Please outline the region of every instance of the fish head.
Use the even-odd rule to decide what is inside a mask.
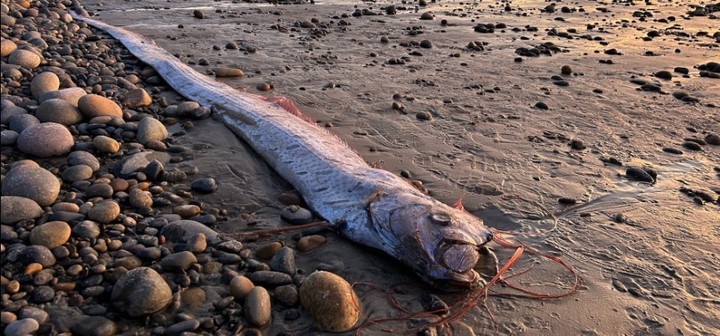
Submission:
[[[389,248],[385,251],[412,268],[424,280],[437,288],[447,290],[457,290],[475,287],[482,283],[482,279],[473,268],[480,259],[480,247],[492,240],[492,232],[484,224],[482,220],[465,211],[451,207],[427,196],[410,193],[387,195],[372,203],[369,209],[373,215],[377,230],[381,238]]]

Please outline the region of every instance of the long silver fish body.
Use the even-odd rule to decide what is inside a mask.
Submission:
[[[424,280],[440,288],[474,287],[483,281],[473,269],[479,258],[479,247],[491,240],[492,234],[480,219],[464,211],[444,204],[420,192],[402,178],[387,171],[370,167],[352,148],[325,129],[291,114],[277,104],[263,99],[259,96],[239,91],[199,73],[186,65],[150,40],[132,32],[72,13],[73,17],[105,31],[117,39],[136,57],[153,68],[174,89],[186,98],[211,107],[234,133],[253,147],[277,172],[297,189],[311,209],[337,228],[343,236],[355,242],[381,250],[408,266]]]

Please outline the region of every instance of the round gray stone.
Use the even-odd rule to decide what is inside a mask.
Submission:
[[[53,122],[65,125],[72,125],[82,121],[82,115],[77,107],[67,101],[56,98],[46,100],[39,105],[36,111],[36,117],[42,122]]]
[[[89,220],[85,220],[77,224],[73,227],[71,232],[72,236],[83,239],[83,238],[88,239],[94,239],[100,236],[101,232],[99,227],[97,223]]]
[[[50,249],[44,246],[38,245],[31,245],[33,246],[28,246],[22,249],[20,253],[20,259],[23,263],[27,264],[31,263],[36,262],[40,264],[45,268],[53,266],[56,262],[56,260]]]
[[[168,132],[165,126],[161,122],[156,119],[150,117],[146,117],[140,121],[136,134],[136,138],[140,143],[145,144],[153,140],[161,141],[166,139],[168,136]]]
[[[6,326],[4,332],[5,336],[22,336],[31,335],[35,333],[39,328],[39,323],[33,319],[28,318],[15,321]],[[5,14],[1,16],[6,16]]]
[[[49,99],[55,99],[55,98],[67,101],[68,102],[75,106],[78,106],[79,99],[88,93],[82,88],[76,87],[68,88],[53,91],[49,91],[42,94],[38,100],[41,103]]]
[[[94,171],[100,170],[100,163],[98,159],[92,154],[88,152],[84,151],[74,151],[69,154],[67,159],[68,165],[72,166],[79,165],[85,165],[90,167]]]
[[[2,196],[0,199],[0,221],[4,224],[12,224],[24,220],[34,219],[42,216],[44,212],[40,206],[33,200],[25,197],[13,196]]]
[[[60,189],[60,182],[53,174],[46,170],[37,166],[29,165],[20,165],[11,169],[7,174],[2,184],[2,195],[9,196],[19,196],[28,198],[33,200],[41,206],[46,206],[52,204],[58,196]]]
[[[40,124],[38,118],[33,115],[29,114],[20,114],[15,116],[10,117],[8,121],[9,123],[9,128],[14,131],[20,133],[25,129],[31,126]]]
[[[138,267],[126,273],[118,279],[112,290],[111,299],[115,306],[121,311],[132,317],[136,317],[154,313],[163,309],[172,300],[172,292],[170,288],[163,278],[153,269],[146,267]]]
[[[71,166],[65,169],[62,173],[62,179],[67,182],[71,183],[77,181],[91,179],[93,172],[92,168],[86,165],[74,165],[76,166]]]
[[[49,122],[31,126],[22,131],[19,136],[17,142],[19,150],[25,153],[39,157],[50,157],[64,155],[68,153],[74,144],[74,140],[68,129],[63,125],[56,123]]]
[[[10,146],[15,144],[19,135],[18,133],[12,130],[4,130],[0,132],[0,145],[5,146]]]

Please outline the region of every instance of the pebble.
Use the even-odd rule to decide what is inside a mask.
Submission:
[[[71,229],[67,223],[59,221],[51,221],[35,227],[31,232],[30,239],[31,244],[36,245],[41,245],[50,249],[60,246],[66,243],[70,237]]]
[[[93,118],[99,116],[108,116],[122,118],[123,116],[122,110],[118,104],[111,100],[105,97],[94,94],[86,94],[78,99],[78,107],[82,114],[87,118]]]
[[[249,324],[254,327],[262,327],[268,324],[271,319],[271,303],[269,294],[265,288],[261,287],[253,287],[249,292],[245,300],[244,311],[245,309],[245,316]]]
[[[215,178],[202,178],[194,180],[191,184],[191,189],[203,193],[210,193],[214,192],[217,188],[217,184]]]
[[[701,145],[696,142],[692,141],[686,141],[681,145],[687,149],[695,151],[702,151],[703,149]]]
[[[38,218],[43,215],[44,211],[36,202],[29,198],[17,196],[2,196],[0,199],[0,221],[4,224],[12,224],[20,221]]]
[[[160,262],[160,264],[163,268],[163,270],[173,272],[184,271],[188,269],[192,264],[197,263],[197,259],[193,253],[188,251],[183,251],[181,252],[173,253],[163,258]]]
[[[195,330],[200,327],[200,321],[194,319],[190,319],[176,323],[170,326],[165,330],[165,334],[171,336],[178,336],[186,332],[190,332]]]
[[[427,40],[422,40],[419,45],[422,49],[423,48],[429,49],[433,47],[433,45],[431,41]]]
[[[92,142],[94,147],[98,150],[102,152],[109,153],[117,153],[120,149],[120,144],[115,140],[107,136],[99,135],[94,138]]]
[[[60,86],[60,81],[58,77],[55,73],[47,71],[39,74],[33,77],[30,85],[31,93],[33,97],[38,98],[45,92],[54,91],[58,90]]]
[[[28,50],[21,49],[17,49],[11,53],[8,58],[8,63],[18,65],[28,69],[34,69],[39,66],[42,60],[40,55]]]
[[[282,210],[280,214],[280,218],[284,221],[292,225],[299,225],[311,223],[313,219],[313,214],[309,210],[299,206],[295,205],[290,205]]]
[[[73,335],[84,336],[111,336],[116,334],[118,328],[114,321],[102,316],[83,316],[76,320],[76,322],[72,324],[71,329]]]
[[[216,77],[241,77],[245,76],[243,71],[239,69],[233,68],[219,67],[221,68],[217,68],[213,69],[214,72]]]
[[[71,103],[61,99],[54,98],[52,99],[48,99],[42,102],[38,107],[35,116],[42,122],[52,122],[67,126],[75,124],[81,121],[83,117],[78,108]]]
[[[297,246],[297,250],[301,252],[307,252],[312,250],[326,243],[326,238],[321,235],[307,235],[309,236],[304,236],[298,240]]]
[[[288,274],[272,271],[257,271],[246,275],[255,285],[260,286],[275,287],[292,283],[292,277]]]
[[[190,220],[177,220],[163,226],[160,233],[165,237],[168,242],[177,243],[186,243],[194,234],[203,233],[210,242],[216,241],[218,238],[218,233],[206,226],[196,221]]]
[[[49,314],[45,311],[39,308],[31,306],[25,306],[20,312],[17,317],[20,320],[28,318],[34,319],[36,321],[40,324],[46,323],[49,319]]]
[[[655,182],[655,180],[646,170],[639,168],[633,167],[629,167],[626,171],[626,175],[629,179],[637,181],[653,183]]]
[[[103,201],[103,202],[96,204],[89,210],[87,215],[90,220],[96,221],[102,224],[106,224],[111,222],[117,218],[120,214],[121,209],[118,203],[114,201]]]
[[[168,132],[165,126],[161,122],[156,119],[150,117],[146,117],[141,120],[138,126],[136,133],[136,138],[141,144],[146,144],[150,141],[156,140],[161,141],[165,140],[168,136]]]
[[[664,70],[656,73],[655,72],[655,77],[662,79],[669,80],[671,80],[673,76],[671,72],[669,71]]]
[[[173,208],[173,213],[178,215],[182,217],[183,218],[188,218],[196,216],[200,214],[201,213],[201,209],[199,206],[195,205],[178,205]]]
[[[113,194],[113,188],[109,184],[101,183],[99,184],[94,184],[90,186],[85,190],[85,194],[86,198],[93,198],[97,197],[106,198],[111,198]]]
[[[140,88],[136,88],[128,91],[123,97],[122,102],[125,107],[130,109],[134,109],[148,107],[152,104],[152,99],[148,93],[144,89]]]
[[[416,118],[419,120],[427,121],[431,121],[433,118],[431,113],[422,111],[424,112],[419,112],[416,114]]]
[[[53,174],[46,170],[35,165],[20,165],[11,169],[4,178],[2,184],[2,195],[9,196],[19,196],[28,198],[34,201],[41,206],[47,206],[53,203],[58,196],[60,191],[60,182]]]
[[[720,135],[714,133],[710,133],[706,135],[704,139],[707,144],[715,146],[720,146]]]
[[[17,140],[18,149],[24,153],[44,158],[48,157],[59,156],[69,153],[74,143],[72,135],[66,127],[60,124],[52,122],[47,122],[27,127],[21,132]]]
[[[2,130],[0,133],[0,145],[5,146],[11,146],[15,144],[19,135],[18,133],[12,130]]]
[[[14,116],[9,118],[9,128],[15,132],[20,133],[27,128],[31,126],[40,124],[39,119],[33,115],[29,114],[22,114]]]
[[[22,336],[34,334],[39,328],[39,323],[33,319],[27,318],[29,319],[22,319],[11,323],[5,327],[4,332],[5,336]]]
[[[34,263],[38,263],[46,268],[53,266],[56,262],[55,258],[51,251],[47,247],[38,245],[31,245],[33,246],[28,246],[23,249],[20,254],[20,260],[27,264]]]
[[[133,188],[129,193],[129,204],[132,206],[137,208],[150,207],[153,205],[153,200],[151,194],[138,188]]]
[[[79,165],[84,165],[90,167],[92,170],[94,172],[100,169],[100,162],[95,156],[88,152],[84,151],[73,151],[68,155],[67,159],[68,165],[72,166]]]
[[[251,280],[246,277],[241,275],[236,275],[238,276],[233,277],[229,284],[229,288],[228,289],[231,295],[237,299],[241,299],[245,298],[252,288],[256,287]]]
[[[7,325],[17,320],[17,316],[12,312],[7,311],[4,311],[0,312],[0,324]]]
[[[80,98],[88,94],[84,89],[77,87],[68,88],[62,89],[55,91],[49,91],[44,93],[39,97],[38,101],[41,103],[47,100],[52,99],[60,99],[68,102],[77,107],[79,102]]]
[[[3,57],[7,57],[13,52],[17,49],[17,45],[12,41],[8,39],[2,39],[0,42],[0,55]],[[15,19],[8,15],[2,15],[4,21],[7,16],[7,19]]]
[[[273,256],[269,263],[271,270],[284,273],[294,277],[297,271],[297,267],[295,261],[295,253],[292,248],[287,247],[283,247]]]
[[[202,233],[196,233],[189,238],[186,244],[187,250],[193,253],[201,253],[205,251],[207,247],[207,241],[206,236]]]
[[[434,16],[429,12],[425,12],[421,14],[420,19],[421,20],[433,20],[434,18]]]
[[[255,258],[262,260],[269,260],[283,247],[282,243],[278,242],[270,242],[258,248],[255,252]]]
[[[84,165],[75,165],[67,168],[63,171],[61,176],[63,180],[70,183],[82,180],[86,180],[92,178],[93,171],[91,167]]]
[[[273,292],[273,297],[279,302],[287,307],[293,307],[297,305],[299,300],[299,296],[298,291],[296,286],[291,284],[292,285],[286,285],[277,287]]]
[[[172,292],[170,288],[163,278],[153,269],[146,267],[138,267],[126,273],[120,277],[113,287],[111,298],[114,305],[121,311],[132,317],[137,317],[154,313],[159,311],[169,304],[172,298]]]
[[[300,301],[303,307],[308,311],[315,321],[315,326],[321,330],[333,332],[343,332],[348,330],[354,326],[358,320],[360,315],[360,310],[357,303],[360,302],[350,284],[342,278],[332,273],[321,271],[316,271],[309,275],[305,280],[300,288]]]

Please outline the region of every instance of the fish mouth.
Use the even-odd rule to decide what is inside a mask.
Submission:
[[[477,288],[481,286],[484,286],[485,282],[476,271],[472,270],[463,273],[452,273],[449,279],[437,279],[430,281],[433,287],[445,292],[458,292],[465,291]]]

